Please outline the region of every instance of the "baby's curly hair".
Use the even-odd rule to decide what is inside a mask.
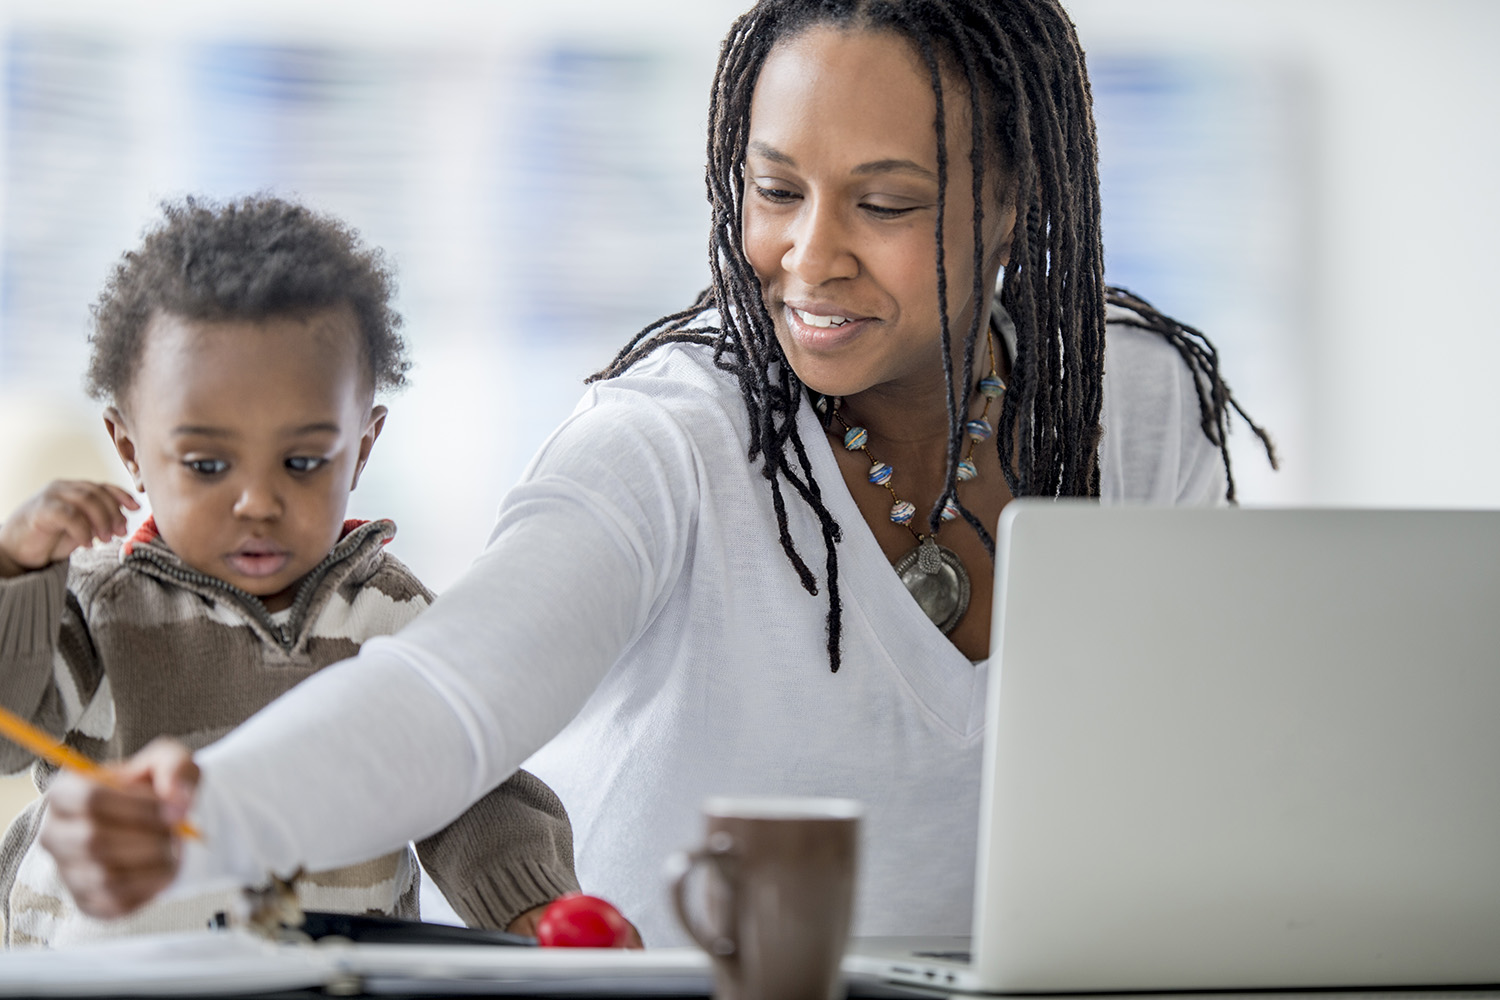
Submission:
[[[381,250],[363,246],[356,230],[337,219],[264,193],[221,204],[193,197],[162,204],[163,222],[148,230],[139,248],[126,252],[111,274],[92,310],[94,322],[86,387],[92,398],[119,403],[128,391],[141,355],[144,330],[158,311],[193,320],[258,320],[349,304],[357,317],[367,369],[376,392],[404,387],[410,365],[399,329],[403,321],[391,305],[396,280]]]

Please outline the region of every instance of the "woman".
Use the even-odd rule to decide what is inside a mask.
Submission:
[[[682,940],[664,905],[660,863],[698,835],[697,802],[711,793],[839,794],[867,803],[856,933],[965,933],[969,921],[993,556],[988,527],[1013,495],[1097,495],[1108,501],[1213,502],[1226,495],[1225,420],[1230,400],[1206,342],[1122,294],[1107,335],[1093,130],[1083,59],[1067,16],[1052,0],[765,0],[734,24],[721,56],[709,122],[714,285],[695,306],[640,334],[598,380],[505,501],[489,546],[468,574],[407,630],[318,675],[203,753],[195,817],[212,848],[183,850],[182,877],[261,881],[267,872],[347,863],[437,829],[523,762],[558,791],[575,821],[581,882],[629,912],[649,944]],[[45,836],[82,905],[102,914],[130,909],[171,881],[179,867],[167,828],[186,806],[196,769],[181,748],[159,747],[128,766],[166,802],[60,781]]]

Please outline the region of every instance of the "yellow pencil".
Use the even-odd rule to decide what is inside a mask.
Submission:
[[[0,734],[35,754],[63,767],[102,783],[118,788],[120,783],[113,773],[0,706]],[[201,834],[186,821],[180,821],[172,828],[178,835],[194,839],[201,839]]]

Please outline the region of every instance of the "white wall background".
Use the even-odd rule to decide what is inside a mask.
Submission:
[[[391,401],[393,416],[353,507],[358,514],[394,516],[403,528],[397,549],[436,588],[452,582],[484,540],[495,503],[550,427],[572,407],[582,378],[634,329],[705,283],[699,212],[703,110],[719,39],[742,0],[320,0],[10,0],[0,5],[0,40],[36,30],[115,46],[119,108],[57,147],[56,185],[19,191],[6,172],[37,150],[0,148],[0,245],[42,246],[52,257],[10,263],[7,293],[30,295],[0,334],[14,360],[19,328],[29,329],[25,363],[0,369],[0,516],[53,475],[119,477],[92,404],[79,390],[89,303],[113,258],[135,241],[159,199],[197,189],[183,48],[224,41],[328,48],[426,60],[423,92],[392,91],[395,107],[355,109],[368,118],[388,113],[418,139],[391,163],[338,161],[334,177],[288,164],[301,194],[347,217],[396,256],[416,368],[412,389]],[[1133,55],[1262,68],[1289,85],[1272,111],[1283,118],[1246,135],[1288,147],[1250,153],[1258,168],[1226,183],[1212,227],[1234,223],[1221,265],[1245,280],[1232,295],[1223,274],[1192,317],[1220,341],[1232,385],[1278,436],[1286,469],[1269,476],[1243,433],[1236,437],[1237,466],[1247,502],[1500,506],[1500,469],[1491,427],[1500,350],[1492,291],[1500,265],[1500,59],[1500,5],[1489,0],[1071,0],[1084,45],[1098,60]],[[526,202],[500,194],[513,162],[482,146],[517,62],[557,47],[652,54],[665,73],[644,82],[654,107],[626,116],[620,172],[589,175],[585,215],[626,208],[599,233],[520,228],[486,240],[486,229],[514,224],[494,209]],[[618,292],[618,317],[570,325],[568,337],[525,329],[506,303],[538,299],[526,254],[536,239],[556,249],[577,242],[576,289],[605,285]],[[379,173],[396,170],[395,188],[416,178],[412,211],[391,210]],[[25,778],[0,781],[0,819],[31,795]],[[1124,221],[1105,235],[1116,261],[1133,234]],[[51,233],[30,232],[47,200],[58,202]],[[110,161],[76,186],[69,175],[102,154]],[[525,122],[499,128],[524,145]],[[1,138],[14,106],[0,100]],[[647,286],[634,298],[610,284]],[[1112,122],[1100,122],[1109,160]],[[338,132],[336,119],[308,125]],[[568,298],[566,281],[546,293]]]
[[[126,133],[105,179],[59,202],[98,232],[57,252],[78,277],[47,309],[45,362],[0,373],[0,504],[6,510],[53,473],[105,474],[112,460],[87,449],[103,443],[94,406],[78,391],[89,302],[111,259],[134,242],[158,200],[205,184],[184,47],[229,41],[313,46],[422,62],[420,91],[391,88],[392,108],[356,107],[367,118],[388,114],[411,143],[385,163],[377,141],[345,175],[285,165],[308,200],[345,215],[397,258],[416,369],[412,389],[391,401],[393,415],[353,509],[397,518],[400,554],[439,589],[454,579],[483,541],[496,502],[547,430],[573,406],[581,378],[641,323],[679,303],[704,283],[701,178],[703,109],[719,39],[743,0],[320,2],[11,0],[0,9],[0,33],[47,31],[116,45]],[[1077,0],[1069,4],[1086,47],[1098,59],[1131,54],[1272,66],[1294,83],[1292,117],[1267,133],[1290,144],[1276,162],[1293,165],[1297,183],[1274,191],[1224,191],[1281,216],[1242,248],[1244,284],[1188,318],[1234,346],[1225,369],[1249,408],[1277,433],[1287,469],[1270,477],[1241,432],[1235,448],[1246,502],[1497,506],[1500,478],[1489,431],[1491,385],[1500,357],[1488,293],[1499,259],[1500,196],[1493,179],[1500,104],[1500,4],[1476,0]],[[571,315],[566,335],[517,317],[516,302],[537,303],[530,242],[547,236],[546,221],[515,222],[506,208],[527,202],[505,189],[519,151],[487,147],[487,128],[523,148],[526,124],[497,94],[515,93],[516,64],[556,48],[649,54],[659,66],[642,91],[652,99],[615,138],[628,146],[619,166],[585,178],[589,213],[618,206],[624,219],[579,249],[546,294],[560,300],[615,281],[624,304],[607,315]],[[18,202],[14,178],[0,177],[0,241],[13,246],[41,191]],[[355,165],[417,194],[406,211]],[[6,149],[0,159],[13,172],[29,151]],[[561,245],[590,233],[574,219]],[[1107,229],[1107,249],[1131,235]]]
[[[1500,506],[1500,447],[1494,439],[1495,374],[1500,368],[1500,339],[1493,299],[1500,266],[1500,188],[1500,63],[1492,53],[1500,37],[1500,4],[1479,0],[1075,0],[1069,4],[1086,49],[1127,47],[1273,55],[1301,66],[1311,84],[1310,219],[1312,285],[1307,304],[1308,381],[1306,454],[1288,454],[1288,463],[1307,468],[1305,500],[1321,503]]]
[[[6,245],[8,303],[0,329],[0,424],[25,433],[0,433],[0,509],[7,510],[53,475],[120,475],[99,431],[98,408],[78,388],[86,359],[87,309],[111,264],[155,217],[159,200],[202,190],[221,198],[266,187],[345,217],[394,258],[414,366],[410,388],[387,401],[393,412],[350,514],[393,517],[401,527],[396,550],[439,590],[459,574],[484,542],[498,500],[544,436],[576,403],[584,376],[606,362],[629,332],[685,302],[707,282],[701,168],[705,101],[719,42],[739,3],[487,2],[95,2],[49,0],[3,6],[4,70],[40,63],[41,93],[0,103],[0,134],[11,141],[0,153],[0,242]],[[289,64],[205,71],[216,45],[285,47]],[[205,86],[271,89],[300,73],[323,77],[306,86],[289,85],[295,105],[280,109],[275,94],[203,98]],[[27,134],[15,120],[21,114],[64,120],[69,134]],[[596,64],[559,68],[568,53],[602,54]],[[582,135],[578,157],[564,147]],[[568,173],[549,188],[548,171]]]

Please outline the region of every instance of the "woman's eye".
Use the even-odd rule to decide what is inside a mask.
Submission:
[[[895,207],[866,203],[862,203],[860,207],[867,212],[879,218],[898,218],[916,210],[915,207]]]
[[[302,456],[296,456],[286,459],[285,463],[287,468],[294,472],[304,473],[313,471],[326,464],[326,459],[318,457]]]
[[[793,192],[788,190],[754,184],[754,190],[761,198],[774,203],[786,203],[794,200],[798,196]]]
[[[227,462],[219,459],[190,459],[182,463],[195,473],[201,476],[216,476],[227,470],[228,466]]]

